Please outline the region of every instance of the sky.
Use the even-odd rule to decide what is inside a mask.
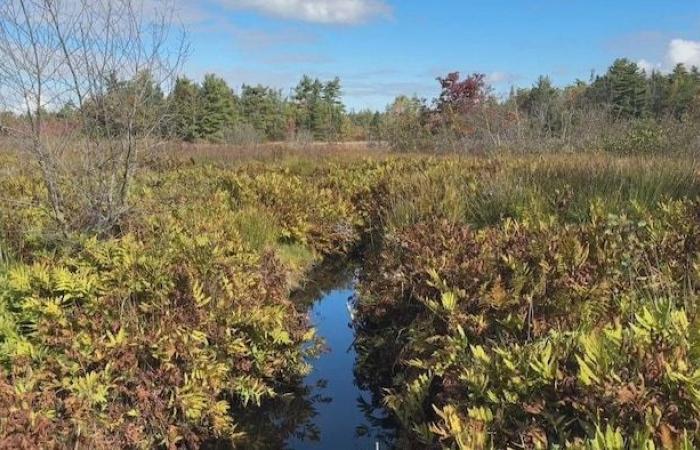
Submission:
[[[531,86],[540,74],[548,75],[558,85],[589,79],[592,71],[602,74],[616,57],[628,57],[647,69],[667,71],[679,62],[700,66],[700,0],[282,0],[176,0],[176,13],[187,30],[191,51],[185,67],[186,75],[197,80],[212,72],[222,76],[236,90],[243,84],[264,84],[280,89],[287,95],[304,73],[324,79],[341,78],[345,102],[350,110],[373,109],[382,110],[398,95],[416,95],[430,99],[438,93],[437,77],[455,71],[465,74],[477,72],[486,74],[496,93],[506,94],[512,86]]]

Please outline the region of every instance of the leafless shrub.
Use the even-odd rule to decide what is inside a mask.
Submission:
[[[19,120],[2,120],[0,128],[17,139],[22,150],[31,155],[41,171],[53,217],[64,233],[75,227],[108,232],[129,209],[128,195],[131,181],[143,155],[159,144],[167,109],[162,91],[173,81],[186,53],[184,33],[174,31],[171,7],[157,0],[12,0],[0,3],[0,109],[12,111]]]
[[[304,129],[299,129],[291,136],[290,140],[290,144],[296,147],[306,149],[313,145],[314,141],[314,136],[312,132],[308,130]]]
[[[237,123],[230,126],[223,130],[223,143],[229,145],[233,145],[256,146],[260,144],[264,141],[264,136],[250,124],[244,123]]]

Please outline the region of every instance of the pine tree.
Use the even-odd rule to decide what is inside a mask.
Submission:
[[[381,141],[382,115],[377,110],[373,115],[371,120],[369,124],[368,141],[371,143],[375,143]]]
[[[678,64],[669,76],[667,104],[670,113],[678,119],[682,119],[690,111],[696,97],[700,91],[700,85],[697,81],[697,68],[695,74],[689,72],[683,64]]]
[[[345,111],[341,99],[341,80],[337,78],[325,83],[305,75],[295,89],[293,99],[297,112],[297,128],[312,132],[316,139],[330,140],[339,138],[342,132]]]
[[[178,78],[170,96],[171,112],[171,134],[180,139],[191,142],[200,137],[198,120],[200,117],[200,87],[194,82],[186,78]]]
[[[204,138],[218,141],[222,140],[225,129],[233,125],[236,119],[236,101],[235,96],[232,90],[223,79],[211,74],[205,76],[200,91],[200,102],[198,128],[199,135]]]
[[[293,100],[296,107],[296,119],[297,129],[309,131],[313,132],[318,121],[317,117],[318,111],[318,106],[321,101],[321,92],[323,87],[321,83],[318,79],[313,79],[305,74],[294,90]]]
[[[522,107],[532,118],[536,120],[537,127],[548,134],[558,130],[561,126],[560,113],[560,91],[553,86],[549,77],[544,76],[540,76],[536,84],[528,91],[522,94]]]
[[[323,86],[322,95],[322,102],[323,106],[322,111],[323,116],[322,120],[323,126],[321,130],[318,130],[324,139],[329,140],[337,140],[342,133],[343,122],[345,112],[341,97],[342,93],[340,80],[337,76],[336,78],[328,82]]]
[[[624,58],[616,60],[609,69],[606,75],[608,82],[609,103],[616,117],[639,117],[643,115],[646,109],[647,88],[644,72],[639,68],[637,64]]]
[[[275,140],[284,139],[286,131],[285,107],[281,92],[261,85],[253,86],[243,85],[241,91],[239,102],[239,107],[242,120],[248,123],[258,131],[265,135],[268,139]]]
[[[647,106],[650,113],[654,118],[660,119],[665,115],[668,109],[667,100],[669,93],[669,79],[660,72],[658,71],[652,71],[647,81]]]

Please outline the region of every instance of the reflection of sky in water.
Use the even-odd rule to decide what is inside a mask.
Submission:
[[[314,408],[318,414],[312,419],[320,434],[320,441],[292,439],[288,443],[289,448],[296,450],[376,450],[377,437],[359,405],[360,396],[367,402],[371,401],[370,394],[359,389],[355,384],[353,370],[356,354],[352,346],[354,337],[347,301],[354,294],[352,289],[338,289],[329,292],[314,304],[310,312],[311,318],[319,336],[324,338],[329,351],[321,355],[319,359],[312,361],[314,371],[304,380],[307,385],[314,388],[314,392],[331,400],[314,403]],[[365,430],[366,435],[362,436],[358,435],[358,427]],[[380,442],[380,449],[385,450],[389,447]]]

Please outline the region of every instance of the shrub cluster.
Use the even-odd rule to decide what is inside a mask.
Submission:
[[[138,203],[115,237],[73,235],[59,240],[50,231],[50,219],[35,200],[41,197],[41,186],[32,175],[18,175],[1,180],[4,188],[12,191],[20,202],[0,207],[1,241],[12,250],[12,260],[0,265],[0,444],[5,448],[154,448],[197,448],[211,439],[245,443],[246,423],[240,423],[230,410],[249,407],[287,391],[286,387],[308,372],[307,357],[315,352],[315,338],[304,312],[288,300],[290,285],[322,254],[342,251],[356,241],[358,217],[341,190],[330,191],[312,176],[304,176],[276,167],[250,167],[238,170],[191,167],[145,173],[134,188]]]
[[[403,427],[401,446],[423,448],[563,447],[600,449],[643,448],[691,448],[698,443],[700,373],[697,298],[700,264],[699,174],[688,159],[632,158],[591,155],[505,158],[397,157],[366,160],[293,158],[225,168],[175,162],[154,164],[132,184],[134,207],[110,235],[57,234],[37,174],[3,154],[2,201],[0,205],[0,412],[0,447],[195,448],[222,440],[244,448],[256,446],[255,426],[246,421],[258,405],[294,390],[319,346],[301,306],[290,301],[289,290],[316,260],[352,250],[363,240],[379,250],[367,253],[360,284],[356,375],[360,383],[372,387]],[[66,210],[72,220],[81,220],[78,206]]]
[[[652,209],[630,204],[630,213],[613,214],[594,201],[587,220],[569,224],[548,214],[519,220],[507,218],[479,229],[456,221],[427,219],[399,228],[385,239],[383,250],[364,273],[359,300],[358,373],[371,374],[362,381],[384,395],[384,401],[408,432],[399,443],[407,448],[580,448],[603,449],[642,448],[694,448],[699,441],[698,422],[700,411],[700,340],[697,303],[700,278],[700,204],[677,199],[663,203]]]

